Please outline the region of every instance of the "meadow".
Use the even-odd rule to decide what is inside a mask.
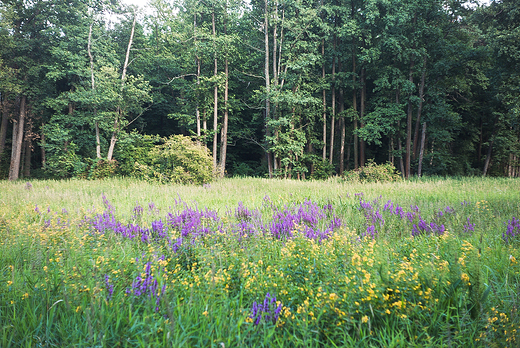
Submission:
[[[200,186],[160,185],[129,179],[12,182],[0,181],[0,347],[381,347],[520,347],[520,179],[467,178],[453,179],[434,178],[386,183],[359,184],[333,179],[326,181],[302,181],[232,178]]]

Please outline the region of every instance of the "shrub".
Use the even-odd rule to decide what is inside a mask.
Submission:
[[[150,150],[148,155],[149,159],[149,163],[136,163],[136,176],[156,181],[186,184],[201,184],[209,182],[214,178],[214,170],[211,156],[208,149],[204,146],[193,141],[188,137],[180,135],[175,135],[163,140],[163,144],[157,145]]]
[[[112,160],[108,161],[108,160],[101,159],[91,165],[88,177],[90,179],[101,179],[115,176],[118,169],[118,163],[116,160]]]
[[[345,181],[374,182],[387,182],[396,181],[402,179],[400,174],[392,163],[381,164],[377,164],[372,160],[368,160],[368,163],[363,167],[356,170],[350,171],[345,173],[343,177]]]

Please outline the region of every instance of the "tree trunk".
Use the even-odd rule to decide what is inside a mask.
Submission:
[[[220,170],[220,176],[224,178],[226,165],[227,145],[228,121],[229,110],[228,112],[228,89],[229,87],[228,60],[226,56],[225,63],[225,79],[224,102],[224,116],[221,137]]]
[[[45,169],[46,167],[46,160],[45,143],[45,135],[42,131],[41,138],[41,150],[42,164],[42,168]]]
[[[344,169],[345,142],[346,132],[346,128],[344,114],[343,116],[344,110],[344,91],[341,86],[339,89],[339,112],[341,116],[340,119],[340,148],[339,169],[340,175],[343,175]],[[342,62],[340,58],[338,58],[338,70],[341,74],[342,70]]]
[[[361,81],[362,87],[361,87],[360,110],[360,127],[363,128],[364,126],[364,121],[366,98],[366,71],[365,67],[362,67],[361,72]],[[360,139],[359,146],[359,165],[363,168],[366,161],[365,156],[366,143],[364,139]]]
[[[201,122],[199,106],[199,92],[198,90],[200,83],[201,64],[200,59],[197,53],[197,34],[196,30],[197,26],[197,14],[194,14],[194,43],[196,59],[197,68],[196,79],[197,88],[197,92],[196,99],[197,97],[196,106],[196,124],[197,138],[197,142],[200,142],[201,132]]]
[[[5,94],[0,93],[0,113],[1,118],[0,129],[0,163],[1,163],[3,156],[7,135],[8,120],[7,99],[5,95]]]
[[[24,94],[20,99],[19,117],[17,121],[13,123],[13,136],[12,155],[10,165],[9,176],[9,180],[16,180],[19,178],[19,174],[21,157],[22,147],[24,135],[24,126],[26,115],[26,97]]]
[[[483,171],[483,176],[484,178],[487,174],[487,173],[489,166],[491,158],[493,142],[495,140],[491,140],[489,145]]]
[[[410,176],[411,160],[411,144],[412,122],[412,118],[413,106],[411,100],[408,101],[407,122],[406,145],[406,153],[405,162],[406,166],[405,171],[405,177],[407,180]],[[413,84],[413,74],[414,60],[412,59],[410,63],[409,76],[409,81]],[[411,97],[411,94],[408,96]]]
[[[217,131],[218,129],[218,85],[215,80],[214,90],[214,94],[213,117],[213,165],[215,170],[217,170],[217,147],[218,135]],[[216,34],[215,11],[213,8],[212,17],[212,33],[214,41],[214,76],[216,80],[218,72],[217,61]]]
[[[333,49],[334,51],[332,65],[332,84],[331,99],[332,113],[331,120],[330,141],[329,160],[329,164],[332,165],[333,161],[334,144],[335,128],[335,115],[336,111],[335,106],[336,108],[335,92],[336,94],[335,87],[335,83],[336,61],[336,57],[335,53],[336,49],[336,34],[334,34],[333,43]]]
[[[92,52],[91,53],[92,33],[93,23],[91,23],[89,28],[89,32],[87,49],[89,57],[90,62],[91,82],[91,89],[94,94],[95,92],[95,85],[94,68],[94,64]],[[96,149],[96,158],[101,159],[100,135],[99,124],[96,119],[94,125],[95,129]],[[93,111],[94,115],[94,120],[96,118],[97,111],[95,107]]]
[[[24,169],[23,174],[24,178],[26,178],[30,177],[31,154],[32,150],[31,137],[26,137],[25,141],[24,162]]]
[[[422,126],[422,131],[421,140],[419,157],[418,170],[418,177],[421,177],[422,173],[422,164],[424,155],[425,139],[426,126],[426,122],[424,122]]]
[[[418,137],[419,133],[419,129],[421,117],[424,98],[425,79],[426,75],[426,65],[427,59],[425,55],[423,58],[423,70],[421,78],[420,86],[419,91],[419,103],[417,112],[417,116],[415,126],[414,138],[413,143],[413,159],[415,160],[417,156]]]
[[[266,135],[268,138],[271,134],[270,131],[270,127],[267,123],[269,122],[270,118],[270,93],[269,58],[269,51],[268,16],[268,1],[266,0],[264,2],[264,41],[265,47],[264,66],[265,84],[266,94],[265,105]],[[268,167],[269,177],[272,178],[273,174],[271,153],[268,148],[266,151],[267,153]],[[274,155],[274,159],[276,162],[276,155]]]
[[[354,131],[353,138],[353,146],[354,166],[354,170],[357,170],[359,166],[358,159],[358,139],[357,130],[358,126],[357,121],[358,116],[357,113],[357,99],[356,76],[356,59],[355,42],[356,44],[355,38],[353,38],[352,67],[352,74],[353,82],[352,80],[353,92],[352,96],[353,102],[353,109],[355,113],[354,115],[353,124]],[[354,12],[354,7],[353,10]]]
[[[110,144],[107,156],[107,161],[112,161],[113,153],[117,139],[120,127],[120,121],[122,117],[121,110],[120,106],[118,106],[116,113],[114,124],[113,132],[111,137]],[[133,22],[129,41],[126,52],[125,61],[123,67],[121,82],[121,87],[120,91],[123,92],[124,87],[126,80],[126,74],[129,63],[129,57],[134,35],[136,20],[136,15],[134,14]]]
[[[326,109],[326,91],[324,87],[322,90],[322,106],[323,112],[322,110],[323,128],[323,138],[322,159],[324,163],[326,160],[326,146],[327,130]],[[324,39],[322,39],[322,45],[321,50],[323,62],[322,63],[322,78],[324,82],[325,80],[325,54]]]

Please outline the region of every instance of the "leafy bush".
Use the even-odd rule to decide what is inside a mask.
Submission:
[[[180,135],[175,135],[165,139],[163,144],[157,145],[148,152],[149,163],[136,163],[136,168],[135,175],[147,179],[162,182],[168,182],[186,184],[201,184],[209,182],[214,178],[214,173],[212,159],[208,149],[204,146],[193,141],[188,137]]]
[[[122,133],[117,144],[114,157],[118,159],[118,167],[117,174],[125,176],[131,176],[135,171],[135,167],[136,163],[150,163],[149,155],[150,151],[155,145],[159,144],[161,140],[159,136],[145,135],[134,132],[127,133]]]
[[[115,160],[108,161],[108,160],[101,159],[96,162],[92,164],[88,177],[90,179],[101,179],[115,176],[118,169],[118,162]]]
[[[368,160],[368,163],[363,167],[356,170],[353,170],[345,173],[343,177],[345,181],[364,182],[387,182],[396,181],[402,179],[400,174],[392,163],[381,164],[377,164],[372,160]]]

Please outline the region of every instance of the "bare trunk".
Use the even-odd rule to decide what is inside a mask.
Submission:
[[[46,160],[45,143],[45,135],[43,132],[41,135],[41,150],[42,164],[42,168],[45,169],[46,167]]]
[[[411,100],[408,101],[407,122],[406,145],[406,155],[405,159],[406,163],[405,173],[405,177],[407,180],[410,176],[411,160],[411,144],[412,122],[412,118],[413,106]],[[413,73],[414,61],[413,58],[410,64],[409,77],[409,81],[413,84]],[[411,93],[410,95],[409,97],[411,97]]]
[[[24,95],[20,98],[20,102],[19,115],[18,119],[13,125],[13,144],[12,155],[10,165],[9,176],[9,180],[17,180],[19,177],[20,163],[21,159],[22,147],[24,135],[24,126],[26,114],[26,96]]]
[[[225,80],[224,103],[224,117],[222,129],[221,140],[220,166],[220,174],[223,178],[225,174],[226,161],[227,149],[227,143],[228,121],[228,60],[226,57],[225,62],[225,76],[226,80]]]
[[[336,102],[335,97],[335,83],[336,57],[334,53],[332,64],[332,82],[331,101],[332,111],[331,122],[330,139],[329,162],[331,166],[333,162],[335,127],[335,106]],[[334,33],[333,44],[333,48],[335,53],[336,47],[336,36]]]
[[[417,112],[417,116],[415,126],[414,138],[413,143],[413,159],[415,160],[417,156],[418,137],[419,133],[419,129],[421,117],[424,98],[425,79],[426,75],[426,64],[427,60],[426,55],[423,59],[423,69],[419,90],[419,103]]]
[[[322,114],[323,124],[323,140],[322,157],[324,163],[326,160],[326,137],[327,133],[326,106],[326,92],[325,87],[322,91],[322,106],[323,110]],[[324,39],[322,39],[322,57],[323,61],[322,66],[322,78],[324,82],[325,80],[325,54]]]
[[[218,85],[215,80],[214,90],[214,94],[213,117],[213,165],[215,170],[217,170],[217,150],[218,132],[217,134],[218,126]],[[214,77],[216,78],[218,73],[217,60],[216,35],[215,12],[213,8],[212,17],[212,31],[214,42],[214,51],[215,49],[214,56]]]
[[[343,175],[344,170],[344,166],[345,144],[346,130],[345,119],[343,114],[344,110],[344,92],[342,87],[340,87],[339,92],[339,113],[342,115],[340,119],[340,148],[339,169],[340,175]],[[342,64],[341,59],[338,58],[338,71],[342,73]]]
[[[197,53],[197,35],[196,31],[197,25],[197,14],[195,14],[194,17],[194,42],[196,58],[197,69],[196,82],[198,88],[200,84],[200,80],[201,64],[200,59]],[[197,91],[196,114],[196,126],[197,138],[197,142],[200,142],[201,132],[201,123],[199,105],[199,100],[198,89]]]
[[[31,154],[32,150],[32,144],[31,139],[30,137],[26,137],[25,141],[24,162],[24,169],[23,174],[24,178],[26,178],[30,177]]]
[[[422,173],[422,164],[424,155],[425,141],[426,126],[426,122],[424,122],[422,126],[421,142],[420,147],[419,159],[418,168],[418,177],[421,177]]]
[[[0,110],[1,114],[0,133],[0,161],[2,160],[7,136],[8,118],[7,103],[7,99],[5,95],[4,94],[0,94],[1,99],[0,100],[1,105]]]
[[[364,128],[364,121],[366,98],[366,71],[365,67],[362,67],[361,72],[361,81],[362,87],[361,87],[360,110],[360,128]],[[366,162],[365,155],[366,144],[364,139],[360,139],[359,144],[359,165],[364,168],[365,160]]]
[[[95,93],[95,85],[94,68],[94,64],[92,52],[91,53],[92,35],[93,23],[91,23],[89,29],[88,43],[87,48],[90,62],[91,84],[91,90]],[[96,158],[101,159],[100,135],[99,124],[96,119],[94,125],[95,129],[96,149]],[[94,115],[94,120],[96,118],[97,111],[95,107],[93,111]]]
[[[491,159],[492,150],[493,142],[495,140],[491,140],[489,145],[483,171],[483,176],[484,178],[487,174],[487,173]]]
[[[406,145],[406,169],[405,178],[408,179],[411,174],[411,148],[412,118],[413,106],[411,100],[412,93],[409,94],[407,117],[407,122]],[[413,54],[410,62],[409,75],[409,80],[411,84],[413,84],[413,80],[414,58]],[[417,20],[417,14],[415,14],[413,22],[414,28]],[[416,46],[414,42],[413,46],[414,50]]]
[[[268,16],[268,1],[266,0],[264,2],[264,39],[265,49],[264,64],[265,86],[266,92],[265,109],[266,131],[266,137],[271,135],[270,127],[267,123],[269,122],[270,118],[270,93],[269,58],[269,51]],[[271,153],[268,148],[266,152],[267,157],[269,177],[272,178],[273,174],[273,167]],[[274,154],[274,161],[276,161],[276,157]]]
[[[121,108],[118,106],[115,117],[113,132],[111,137],[109,149],[107,155],[107,160],[110,161],[112,160],[114,148],[117,141],[117,137],[120,129],[120,121],[122,117],[121,112]],[[126,80],[126,74],[129,63],[129,57],[134,35],[136,20],[136,16],[134,13],[134,17],[130,37],[126,52],[125,61],[123,67],[121,82],[121,94],[123,90]]]
[[[353,123],[354,132],[353,139],[353,146],[354,166],[354,170],[357,170],[359,166],[358,159],[358,139],[357,130],[358,126],[357,121],[358,116],[357,113],[357,99],[356,76],[356,63],[355,42],[355,38],[353,38],[352,66],[353,86],[353,92],[352,96],[353,100],[353,109],[355,112]]]

